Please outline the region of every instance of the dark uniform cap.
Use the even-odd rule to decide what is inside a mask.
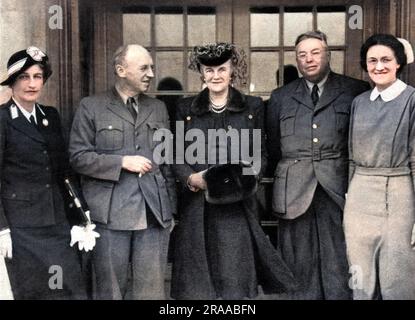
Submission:
[[[19,51],[13,54],[9,59],[7,65],[7,78],[0,83],[0,85],[4,86],[8,86],[13,85],[19,75],[32,66],[38,64],[42,66],[45,82],[49,78],[52,73],[48,59],[48,57],[43,51],[36,47],[32,46],[24,50]]]
[[[205,172],[203,176],[206,182],[207,188],[205,191],[205,197],[207,202],[215,204],[228,204],[237,202],[247,198],[255,194],[257,190],[257,178],[250,164],[241,161],[239,164],[222,164],[211,167]],[[250,174],[243,174],[247,173],[242,169],[246,169]]]

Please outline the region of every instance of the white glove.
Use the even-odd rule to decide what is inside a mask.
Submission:
[[[71,230],[71,240],[70,244],[71,248],[77,241],[78,243],[78,248],[80,251],[85,250],[85,252],[91,251],[95,246],[96,242],[96,238],[97,238],[101,237],[99,233],[95,231],[93,231],[96,227],[96,225],[94,224],[89,223],[85,226],[73,226]]]
[[[8,232],[1,235],[0,236],[0,256],[2,256],[5,258],[13,259],[12,258],[12,242],[10,234],[10,232]]]

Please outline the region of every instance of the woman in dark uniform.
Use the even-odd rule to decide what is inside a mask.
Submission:
[[[0,106],[0,250],[7,258],[7,267],[13,293],[15,299],[86,299],[80,268],[80,263],[75,249],[70,247],[70,230],[66,213],[69,204],[63,181],[69,170],[68,159],[58,112],[54,108],[38,104],[37,100],[45,83],[52,72],[46,54],[36,47],[30,47],[12,54],[7,65],[7,78],[0,85],[11,87],[12,97],[9,102]]]
[[[266,156],[264,146],[264,108],[261,98],[245,95],[232,86],[237,83],[244,81],[246,74],[245,56],[231,44],[219,43],[194,48],[190,57],[190,69],[201,73],[205,89],[196,96],[182,99],[178,104],[176,116],[176,139],[184,142],[184,154],[176,144],[176,164],[173,169],[184,187],[179,212],[179,224],[176,231],[172,281],[172,297],[178,299],[213,299],[220,298],[229,299],[254,298],[258,293],[258,285],[271,292],[282,292],[294,288],[296,283],[290,272],[263,232],[257,219],[256,198],[254,194],[242,200],[224,204],[215,204],[207,200],[206,191],[205,170],[220,164],[229,163],[238,160],[253,161],[247,157],[253,153],[254,163],[258,162],[265,168]],[[228,138],[221,140],[214,146],[211,142],[211,136],[214,130],[236,134],[239,141]],[[185,141],[184,136],[198,131],[205,141]],[[189,151],[197,143],[197,150],[193,155],[198,161],[192,161]],[[254,141],[254,128],[260,132],[258,141]],[[230,194],[224,194],[222,198],[227,198]],[[249,135],[243,135],[244,128]],[[239,142],[239,148],[233,148]]]

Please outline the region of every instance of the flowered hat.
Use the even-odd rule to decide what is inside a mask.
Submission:
[[[52,73],[52,71],[49,62],[48,57],[43,51],[36,47],[32,46],[24,50],[19,51],[13,54],[9,59],[7,65],[7,72],[6,79],[0,83],[0,85],[4,86],[8,85],[9,86],[13,84],[18,76],[30,67],[37,64],[41,65],[44,73],[44,78],[45,83]]]
[[[231,59],[233,70],[233,81],[239,82],[243,84],[246,82],[247,70],[246,55],[242,49],[237,49],[235,45],[230,43],[214,43],[201,46],[195,46],[190,54],[189,61],[189,69],[196,71],[201,72],[201,65],[210,66],[218,66]]]

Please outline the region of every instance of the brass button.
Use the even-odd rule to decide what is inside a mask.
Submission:
[[[312,127],[313,129],[317,129],[318,128],[317,124],[313,124]]]
[[[188,121],[192,120],[191,119],[191,116],[187,116],[186,119]]]
[[[46,186],[46,188],[50,188],[50,184],[46,184],[45,188]]]
[[[251,114],[249,114],[248,117],[250,120],[253,119],[253,115]]]
[[[232,129],[232,126],[230,125],[228,125],[227,129],[228,127],[228,130]]]
[[[313,142],[316,143],[320,142],[319,141],[319,139],[317,138],[313,138]]]
[[[110,124],[108,127],[109,130],[112,130],[113,128],[112,124],[111,126]]]
[[[12,195],[12,198],[16,198],[16,194],[14,192]]]
[[[47,151],[45,150],[44,149],[43,154],[47,154]]]

